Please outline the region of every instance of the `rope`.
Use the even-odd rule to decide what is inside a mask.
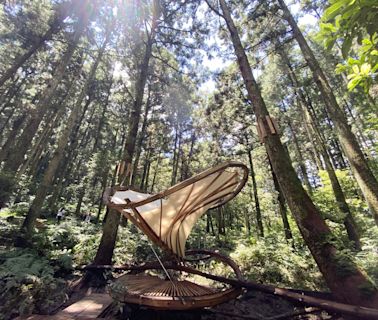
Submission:
[[[153,247],[151,243],[149,243],[150,246],[153,252],[159,263],[164,271],[170,282],[171,282],[174,289],[173,296],[174,297],[176,296],[175,293],[176,291],[178,295],[178,290],[174,282],[168,272],[158,255],[154,248]],[[184,305],[185,303],[185,302],[181,296],[177,295],[178,299],[179,298]]]
[[[158,261],[168,278],[172,283],[174,286],[174,284],[167,270],[160,259],[155,250],[151,244],[150,242],[149,244],[154,254]]]

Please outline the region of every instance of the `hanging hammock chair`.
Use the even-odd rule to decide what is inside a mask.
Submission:
[[[238,279],[242,279],[241,273],[236,264],[230,259],[218,253],[207,250],[190,250],[185,253],[185,243],[196,221],[208,210],[221,206],[236,196],[247,182],[248,170],[246,166],[238,162],[227,162],[205,171],[174,186],[160,193],[153,195],[119,188],[110,199],[108,206],[120,212],[133,223],[156,245],[170,256],[162,260],[156,255],[158,261],[140,269],[149,270],[163,270],[164,278],[148,273],[129,273],[118,278],[110,287],[110,293],[114,299],[123,302],[141,305],[156,309],[185,310],[212,306],[230,300],[240,294],[240,288],[220,286],[210,287],[182,279],[182,273],[177,277],[172,270],[177,270],[177,265],[181,265],[184,269],[187,264],[193,263],[197,265],[203,260],[213,259],[218,260],[231,268]],[[190,267],[186,272],[190,276]]]

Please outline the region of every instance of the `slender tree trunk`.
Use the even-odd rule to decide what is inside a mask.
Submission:
[[[8,115],[4,120],[0,126],[0,143],[2,139],[2,137],[6,129],[9,123],[11,118],[12,118],[16,111],[16,107],[15,107],[11,109]]]
[[[145,111],[144,111],[142,127],[139,133],[136,145],[135,158],[134,157],[133,172],[132,180],[131,184],[134,185],[137,175],[139,163],[140,156],[142,151],[142,147],[146,134],[146,132],[148,124],[148,115],[151,108],[151,101],[150,97],[151,93],[151,89],[149,87],[148,92],[148,97],[145,106]]]
[[[251,234],[251,225],[249,215],[247,210],[244,210],[244,222],[246,230],[246,235],[249,237]]]
[[[103,203],[102,199],[105,191],[107,187],[108,176],[108,172],[106,171],[105,170],[102,179],[101,186],[102,190],[101,194],[101,198],[99,202],[99,205],[97,214],[96,218],[96,222],[97,224],[100,220],[100,218],[102,211],[103,207]]]
[[[317,149],[315,146],[315,140],[313,136],[312,132],[310,128],[310,124],[305,121],[304,124],[305,129],[307,137],[307,138],[310,143],[311,152],[313,156],[313,163],[315,163],[318,170],[324,170],[323,164],[321,160],[321,158]],[[300,108],[302,101],[301,103],[300,98],[298,98],[297,103],[299,108]]]
[[[252,179],[253,195],[255,205],[256,215],[257,226],[258,232],[258,236],[263,237],[264,237],[264,229],[262,221],[262,217],[259,199],[258,196],[258,192],[254,168],[252,155],[252,151],[248,148],[248,154],[250,171],[251,179]]]
[[[153,15],[151,24],[151,28],[149,32],[143,59],[139,67],[140,72],[136,84],[135,96],[131,113],[130,114],[128,135],[127,136],[125,144],[125,149],[123,157],[124,167],[124,171],[120,173],[118,179],[121,184],[127,177],[127,168],[131,166],[136,144],[136,140],[140,119],[141,109],[143,102],[144,91],[148,75],[149,64],[152,54],[153,42],[154,44],[158,20],[160,13],[158,0],[153,0]],[[113,253],[115,247],[116,239],[120,217],[119,213],[112,208],[108,213],[106,221],[104,225],[103,232],[98,250],[93,264],[111,264]]]
[[[173,155],[172,166],[171,185],[172,186],[176,183],[176,179],[177,171],[175,173],[176,164],[178,161],[178,150],[177,152],[179,141],[179,133],[178,124],[175,129],[175,135],[174,144]]]
[[[325,143],[320,132],[315,123],[315,120],[307,108],[307,102],[298,80],[287,55],[283,50],[280,50],[280,55],[288,69],[288,75],[298,97],[300,110],[303,117],[304,123],[308,126],[310,131],[309,135],[313,137],[315,141],[315,146],[319,151],[323,158],[326,170],[330,179],[332,187],[336,200],[338,206],[341,212],[346,217],[343,219],[349,240],[353,242],[356,249],[361,250],[360,242],[356,224],[346,200],[340,184],[331,163],[329,155],[325,146]]]
[[[178,181],[178,176],[180,160],[182,157],[182,132],[180,129],[179,133],[178,142],[178,146],[176,152],[176,161],[174,162],[172,176],[172,185],[176,184]]]
[[[143,167],[143,171],[140,184],[140,189],[146,191],[147,191],[145,187],[147,177],[149,162],[150,162],[151,150],[150,142],[147,147],[145,158],[145,161]]]
[[[96,134],[93,146],[93,152],[96,152],[100,145],[101,138],[103,135],[102,131],[105,123],[106,115],[107,108],[109,103],[109,99],[111,94],[111,89],[113,85],[113,78],[111,78],[109,82],[108,88],[106,94],[106,99],[104,103],[102,105],[102,111],[101,115],[96,132]]]
[[[53,188],[53,194],[49,203],[49,207],[54,212],[56,211],[57,199],[61,196],[62,192],[67,184],[69,179],[64,178],[71,176],[72,171],[71,169],[72,165],[75,161],[75,153],[78,148],[78,140],[79,130],[82,125],[85,115],[92,101],[93,96],[89,95],[89,99],[87,99],[85,103],[79,119],[75,125],[70,135],[69,143],[69,147],[66,149],[64,158],[61,162],[56,174],[53,184],[59,183]]]
[[[277,193],[277,198],[279,206],[279,211],[282,219],[284,230],[284,232],[286,240],[292,240],[293,238],[291,228],[288,219],[287,214],[287,210],[285,205],[285,201],[281,188],[280,188],[276,174],[275,175],[270,159],[269,161],[270,167],[271,169],[272,177],[275,189]]]
[[[71,86],[67,90],[67,94],[63,96],[61,100],[51,113],[51,119],[48,120],[44,129],[40,136],[28,154],[28,158],[22,165],[16,175],[17,179],[23,174],[30,165],[31,170],[29,171],[34,172],[42,153],[47,146],[47,142],[54,128],[58,127],[60,121],[63,115],[66,110],[62,105],[64,102],[69,92],[70,92]]]
[[[57,88],[61,80],[65,74],[65,70],[70,61],[85,28],[88,19],[83,19],[78,25],[72,40],[69,44],[68,47],[47,87],[41,96],[42,97],[37,104],[35,113],[32,116],[18,140],[18,143],[15,145],[14,152],[9,153],[6,161],[3,170],[10,173],[15,174],[24,160],[24,157],[28,150],[42,120],[48,110]]]
[[[154,191],[154,189],[155,185],[158,172],[161,160],[160,152],[159,151],[158,156],[156,162],[155,168],[154,169],[154,173],[151,185],[150,193],[153,193]]]
[[[19,77],[14,76],[11,83],[10,83],[6,89],[4,87],[4,90],[0,97],[0,107],[1,105],[0,113],[2,113],[15,95],[16,95],[23,85],[27,78],[25,75],[21,81],[19,81]]]
[[[64,156],[64,150],[69,140],[73,128],[80,115],[82,103],[85,98],[88,91],[89,87],[95,76],[96,71],[104,53],[108,38],[107,37],[99,51],[96,59],[92,66],[87,79],[74,107],[73,108],[68,118],[65,126],[58,140],[56,149],[50,161],[34,199],[30,207],[21,229],[25,234],[27,239],[32,234],[36,218],[38,217],[44,201],[48,192],[51,187],[56,171],[60,163]]]
[[[378,304],[378,291],[366,276],[348,256],[342,256],[341,252],[336,248],[332,242],[333,235],[323,219],[319,211],[315,206],[304,189],[293,168],[289,157],[284,148],[277,134],[271,130],[268,122],[269,114],[258,86],[255,80],[248,60],[225,0],[219,0],[227,26],[235,51],[242,76],[244,80],[249,99],[253,106],[254,112],[266,133],[264,140],[265,146],[282,191],[290,209],[296,221],[300,231],[328,285],[337,299],[349,303],[372,307]],[[369,298],[363,295],[362,288],[369,288]]]
[[[297,136],[295,131],[289,119],[287,119],[287,123],[290,130],[293,141],[295,148],[298,161],[299,168],[303,179],[303,181],[309,194],[312,195],[313,192],[311,184],[310,184],[307,172],[307,168],[306,168],[305,164],[299,144]]]
[[[84,181],[83,185],[79,191],[79,194],[76,207],[75,209],[75,213],[74,213],[76,217],[81,217],[81,209],[83,201],[85,194],[86,187],[85,178]]]
[[[54,34],[58,32],[61,28],[63,24],[63,20],[66,18],[67,14],[66,9],[56,13],[56,15],[49,28],[38,40],[34,42],[28,50],[23,54],[17,57],[12,66],[9,67],[0,78],[0,87],[4,85],[4,83],[16,73],[17,69],[21,67],[26,61],[46,43],[46,41],[50,40]]]
[[[358,232],[357,227],[352,214],[348,205],[346,201],[345,196],[335,172],[331,162],[326,148],[325,147],[325,143],[322,139],[318,129],[314,123],[314,122],[307,110],[302,107],[302,111],[304,115],[306,122],[311,124],[316,142],[316,145],[319,149],[319,151],[322,156],[325,166],[325,168],[329,177],[334,194],[336,199],[337,205],[341,212],[344,216],[343,222],[345,226],[348,236],[349,240],[353,242],[356,250],[361,250],[361,246]]]
[[[13,121],[12,128],[10,131],[6,141],[2,147],[0,153],[0,162],[4,161],[7,155],[10,151],[12,147],[12,145],[19,131],[24,123],[26,118],[27,118],[27,113],[23,113]]]
[[[327,79],[307,42],[300,30],[294,18],[283,0],[277,0],[284,13],[284,18],[287,20],[300,47],[305,59],[313,74],[314,79],[325,100],[327,110],[335,126],[335,130],[344,152],[348,159],[353,173],[374,217],[376,223],[378,226],[378,182],[371,171],[365,158],[351,129],[343,112],[339,106]]]
[[[215,236],[215,232],[213,223],[212,218],[210,213],[208,213],[206,214],[207,220],[207,230],[210,230],[212,235]]]

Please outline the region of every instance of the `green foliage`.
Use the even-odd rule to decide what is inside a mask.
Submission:
[[[336,72],[338,73],[347,72],[349,81],[347,87],[350,91],[354,90],[357,86],[361,86],[367,94],[371,86],[374,82],[373,80],[376,73],[378,69],[378,34],[376,33],[369,39],[367,38],[362,40],[362,44],[358,49],[357,55],[357,59],[351,57],[347,58],[346,62],[342,64],[338,64],[336,68]]]
[[[365,233],[361,239],[362,247],[362,251],[357,253],[356,257],[356,261],[361,268],[366,271],[367,274],[374,280],[377,285],[378,283],[378,263],[377,265],[378,257],[378,227],[369,225],[369,228],[366,229]]]
[[[27,250],[11,250],[13,251],[0,252],[0,314],[2,319],[9,319],[19,314],[24,315],[30,314],[34,312],[45,314],[55,309],[64,303],[67,298],[64,279],[54,277],[55,270],[50,264],[48,259],[40,256],[33,251]]]
[[[12,214],[14,214],[18,216],[22,216],[28,211],[30,204],[27,202],[18,202],[10,207],[9,210]]]
[[[263,283],[269,283],[284,286],[308,289],[320,289],[325,287],[316,265],[310,254],[307,250],[295,250],[286,244],[285,242],[277,241],[275,237],[271,236],[251,243],[240,241],[231,256],[238,264],[242,271],[244,276],[255,281]]]
[[[342,41],[341,49],[342,55],[345,60],[344,64],[339,64],[336,69],[337,72],[347,72],[349,81],[348,88],[351,92],[358,86],[362,87],[367,93],[374,82],[375,76],[378,69],[378,42],[377,44],[378,36],[376,28],[376,23],[378,19],[378,6],[376,1],[372,0],[357,1],[355,0],[333,0],[325,12],[322,19],[325,22],[320,24],[321,30],[318,35],[326,47],[329,51],[337,42]]]
[[[0,199],[7,198],[8,198],[8,196],[12,194],[13,190],[14,181],[14,177],[11,175],[5,172],[0,172]]]

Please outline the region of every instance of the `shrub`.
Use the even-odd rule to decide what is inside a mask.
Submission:
[[[67,298],[64,279],[54,278],[54,269],[46,258],[39,256],[31,250],[20,249],[7,252],[0,252],[0,314],[3,319],[9,319],[17,315],[26,315],[34,312],[46,314],[63,304]]]
[[[284,242],[278,242],[273,238],[267,237],[258,241],[254,244],[239,242],[238,246],[231,256],[237,263],[245,277],[258,282],[304,289],[318,290],[324,288],[324,284],[316,265],[309,252],[302,250],[298,252],[294,250]]]

